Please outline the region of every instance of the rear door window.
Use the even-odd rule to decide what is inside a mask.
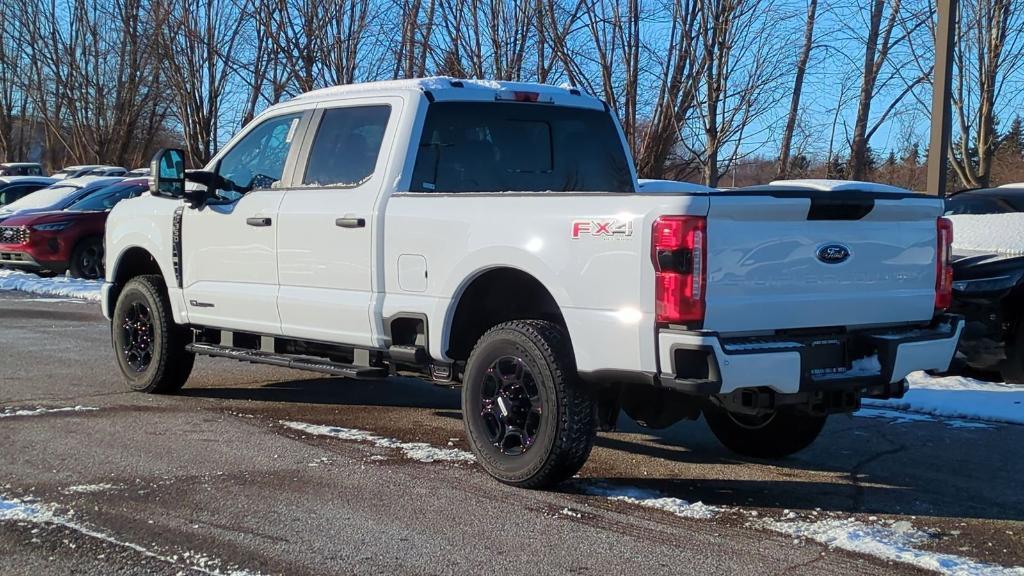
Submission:
[[[430,105],[420,142],[410,191],[451,193],[468,192],[635,192],[632,175],[621,139],[610,114],[604,111],[536,103],[487,102],[438,102]]]
[[[367,181],[374,173],[390,113],[390,107],[386,105],[364,106],[328,109],[324,111],[310,150],[308,162],[302,179],[302,185],[312,187],[355,187]]]

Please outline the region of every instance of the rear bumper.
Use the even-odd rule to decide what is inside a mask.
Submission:
[[[741,389],[766,388],[781,394],[793,394],[822,390],[857,390],[869,397],[888,397],[902,395],[902,383],[908,374],[920,370],[946,371],[954,355],[965,322],[960,316],[942,315],[926,328],[891,328],[852,333],[825,333],[795,337],[779,336],[752,338],[723,338],[714,333],[665,331],[659,333],[660,382],[662,386],[689,394],[704,395],[729,394]]]

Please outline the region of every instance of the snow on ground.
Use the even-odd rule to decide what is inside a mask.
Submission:
[[[35,416],[47,414],[67,412],[75,412],[94,411],[99,409],[97,407],[80,406],[57,408],[40,408],[28,409],[6,408],[0,408],[0,418],[31,416]]]
[[[893,410],[937,417],[1024,425],[1024,386],[998,383],[990,383],[959,376],[941,377],[931,377],[923,373],[914,373],[908,379],[910,389],[902,399],[886,400],[863,400],[863,406],[874,409]],[[863,416],[885,417],[878,413],[858,414]],[[902,414],[906,419],[911,416]]]
[[[931,539],[930,534],[914,528],[908,521],[866,523],[854,519],[828,518],[809,521],[792,518],[780,520],[762,520],[759,526],[797,538],[813,540],[827,546],[908,564],[943,574],[958,576],[1024,576],[1024,567],[1009,568],[982,563],[959,556],[923,550],[919,547]]]
[[[215,576],[259,576],[255,573],[231,568],[222,568],[222,561],[193,551],[186,551],[179,554],[161,553],[137,544],[120,540],[109,534],[90,527],[79,521],[72,519],[74,512],[70,511],[65,515],[59,514],[54,506],[37,502],[33,499],[25,499],[9,498],[0,493],[0,522],[9,521],[13,522],[61,526],[75,531],[89,537],[97,539],[119,546],[128,548],[149,557],[189,570]]]
[[[949,428],[960,429],[994,429],[995,425],[980,421],[973,421],[956,419],[938,418],[923,414],[884,408],[863,408],[854,414],[858,417],[890,420],[892,424],[904,424],[922,422],[940,422]]]
[[[418,442],[404,442],[396,439],[383,437],[364,430],[311,424],[291,421],[281,421],[280,423],[289,428],[313,435],[330,437],[357,442],[367,442],[383,448],[396,449],[401,450],[406,458],[422,462],[446,461],[451,462],[475,462],[475,457],[469,452],[454,448],[438,448],[426,443]]]
[[[631,486],[614,486],[603,484],[581,484],[580,487],[585,494],[604,497],[616,501],[662,510],[683,518],[696,519],[709,519],[715,517],[722,509],[706,505],[701,502],[692,503],[675,497],[666,497],[655,491]]]
[[[77,279],[65,277],[43,278],[33,274],[20,271],[0,269],[0,290],[16,290],[41,295],[99,301],[102,281]]]
[[[1009,213],[1007,214],[970,215],[955,215],[947,216],[953,223],[954,249],[997,253],[1011,255],[1019,255],[1024,254],[1024,213]]]
[[[122,485],[116,485],[105,483],[101,483],[97,484],[87,484],[71,486],[62,490],[63,493],[70,494],[80,493],[81,494],[102,492],[119,489],[125,487]]]

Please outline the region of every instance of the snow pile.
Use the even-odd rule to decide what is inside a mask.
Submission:
[[[997,427],[984,422],[942,418],[936,418],[925,414],[882,408],[862,408],[853,415],[859,417],[885,419],[890,420],[892,424],[902,424],[922,422],[940,422],[949,428],[960,429],[991,429]]]
[[[664,497],[656,491],[627,486],[585,485],[581,489],[589,495],[600,496],[613,500],[660,510],[671,513],[677,516],[690,519],[709,519],[715,517],[721,510],[716,507],[706,505],[701,502],[692,503],[675,497]]]
[[[953,223],[954,248],[960,250],[997,253],[1011,255],[1024,255],[1024,213],[1009,213],[1007,214],[975,215],[955,215],[947,216]]]
[[[928,534],[916,529],[907,520],[887,524],[868,524],[852,519],[827,519],[812,521],[790,520],[765,520],[761,526],[797,538],[806,538],[832,547],[908,564],[940,573],[960,576],[983,575],[1003,575],[1024,576],[1024,567],[1009,568],[977,562],[963,557],[917,549],[931,538]]]
[[[0,409],[0,418],[28,416],[35,416],[47,414],[69,412],[75,412],[94,411],[99,409],[97,407],[78,406],[61,408],[44,408],[26,409],[4,408]]]
[[[115,537],[58,514],[53,506],[37,503],[29,499],[8,499],[0,493],[0,522],[7,521],[55,525],[71,529],[86,536],[131,549],[146,556],[193,571],[215,576],[258,576],[258,573],[234,569],[220,570],[221,562],[190,550],[180,554],[162,554],[133,543],[119,540]]]
[[[418,442],[404,442],[396,439],[379,436],[370,432],[356,429],[319,425],[290,421],[281,421],[281,425],[306,433],[319,436],[327,436],[344,440],[370,443],[382,448],[395,449],[401,450],[406,458],[427,463],[438,461],[459,462],[475,462],[475,457],[470,452],[453,448],[438,448],[426,443]]]
[[[910,388],[903,399],[885,400],[864,399],[863,404],[872,407],[907,411],[941,417],[1016,424],[1024,424],[1024,386],[984,382],[963,377],[932,377],[920,372],[907,377]]]
[[[119,489],[124,487],[121,485],[116,485],[105,483],[101,483],[99,484],[91,484],[71,486],[62,490],[63,493],[70,494],[80,494],[95,493]]]
[[[98,280],[87,280],[64,277],[44,278],[32,274],[19,271],[0,269],[0,290],[15,290],[44,295],[99,301],[101,296],[100,292],[103,282]]]

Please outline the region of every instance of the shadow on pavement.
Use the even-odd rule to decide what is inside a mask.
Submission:
[[[846,513],[892,514],[1024,521],[1024,492],[1018,488],[1024,475],[1024,461],[1019,457],[1024,440],[1024,427],[1011,425],[977,430],[950,429],[940,421],[895,423],[885,420],[840,415],[832,417],[820,439],[806,451],[782,460],[767,461],[744,458],[728,452],[710,433],[703,421],[681,423],[664,430],[644,430],[622,414],[618,432],[599,435],[585,482],[646,488],[666,496],[724,506],[806,509]],[[429,418],[460,420],[460,392],[411,378],[391,378],[380,382],[320,378],[275,382],[256,387],[212,387],[184,388],[180,394],[188,397],[334,406],[417,408],[430,410]],[[642,466],[658,471],[655,476],[638,476],[637,457],[651,459]],[[397,422],[381,421],[392,433],[403,433]]]

